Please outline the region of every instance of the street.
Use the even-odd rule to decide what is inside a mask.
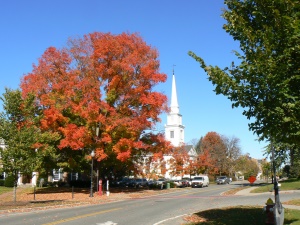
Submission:
[[[183,223],[182,216],[191,213],[212,208],[219,208],[228,206],[249,205],[255,205],[263,207],[267,199],[274,195],[271,193],[243,195],[221,196],[222,192],[238,187],[240,183],[234,182],[229,185],[213,185],[203,188],[187,188],[177,189],[170,193],[115,202],[106,204],[92,205],[81,207],[64,208],[47,210],[38,210],[33,212],[21,213],[13,213],[6,215],[1,215],[0,220],[0,224],[13,225],[53,225],[57,224],[68,225],[125,225],[131,224],[144,225],[156,225],[160,224],[167,225],[173,224],[174,225]],[[298,193],[283,194],[280,195],[281,201],[286,201],[300,196]]]

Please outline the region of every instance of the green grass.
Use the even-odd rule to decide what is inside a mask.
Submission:
[[[193,215],[193,216],[189,219],[195,221],[187,223],[187,225],[246,225],[264,225],[266,221],[266,215],[261,208],[240,206],[241,207],[234,207],[218,209],[214,209],[200,212]],[[285,209],[284,214],[284,225],[300,225],[300,211],[298,210]]]
[[[0,194],[1,194],[12,191],[14,189],[10,187],[8,187],[0,186]]]
[[[279,188],[280,191],[291,190],[300,190],[300,179],[289,179],[289,180],[278,182],[282,185]],[[273,191],[274,185],[275,184],[261,184],[263,185],[251,191],[251,193],[258,193],[269,192]]]
[[[300,206],[300,199],[295,199],[291,200],[283,203],[286,204],[291,205],[295,205]]]

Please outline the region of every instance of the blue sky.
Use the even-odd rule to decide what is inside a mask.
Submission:
[[[19,87],[21,77],[32,70],[32,66],[48,47],[54,46],[59,48],[65,46],[69,37],[78,37],[96,31],[117,34],[124,32],[138,32],[146,42],[160,52],[160,70],[168,75],[167,82],[156,87],[157,90],[171,97],[172,68],[174,64],[179,106],[185,128],[185,142],[189,143],[192,139],[198,139],[208,132],[213,131],[226,136],[239,138],[243,153],[249,153],[252,158],[263,158],[263,150],[266,143],[259,143],[256,136],[248,129],[248,120],[242,114],[242,109],[232,109],[230,101],[225,97],[214,93],[212,84],[208,81],[207,76],[196,61],[187,55],[189,49],[204,58],[207,63],[224,67],[229,65],[233,61],[237,61],[232,51],[239,50],[239,43],[235,42],[222,28],[225,21],[221,16],[224,5],[222,0],[191,0],[187,1],[179,0],[114,0],[110,1],[98,0],[81,1],[77,0],[59,0],[43,1],[37,0],[23,1],[12,0],[1,2],[0,11],[0,48],[1,52],[0,59],[0,96],[4,91],[5,86],[14,89]],[[163,130],[166,122],[166,115],[161,115],[162,123],[157,125],[157,130]]]

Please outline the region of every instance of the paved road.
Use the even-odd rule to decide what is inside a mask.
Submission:
[[[236,182],[229,185],[211,185],[207,188],[196,188],[198,189],[187,188],[179,189],[170,193],[149,197],[132,199],[113,203],[63,209],[47,210],[24,213],[11,214],[0,217],[0,224],[13,225],[53,225],[57,224],[68,225],[125,225],[131,224],[140,225],[178,225],[183,223],[182,216],[195,212],[212,208],[219,208],[227,206],[248,205],[256,205],[263,207],[267,199],[273,196],[272,193],[250,195],[244,193],[233,196],[222,196],[221,193],[230,189],[235,189],[238,185]],[[286,201],[298,197],[300,192],[296,193],[281,193],[281,200]]]

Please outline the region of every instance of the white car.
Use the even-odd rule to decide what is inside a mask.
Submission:
[[[197,187],[201,187],[201,188],[206,186],[207,188],[209,184],[209,180],[208,176],[195,176],[192,180],[191,187],[193,188]]]

